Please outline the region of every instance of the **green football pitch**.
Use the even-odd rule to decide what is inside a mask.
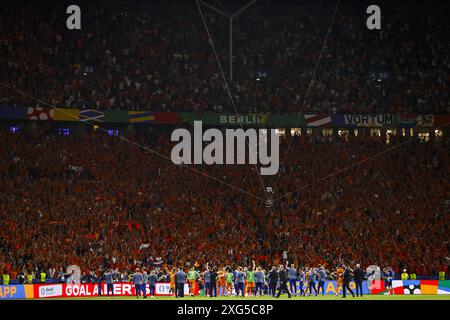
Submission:
[[[231,296],[233,297],[219,297],[215,298],[194,296],[196,297],[187,296],[180,298],[161,296],[153,298],[148,297],[147,299],[132,297],[86,297],[60,298],[50,299],[53,300],[125,300],[130,300],[149,301],[153,302],[157,301],[166,300],[188,301],[203,300],[211,301],[218,300],[227,301],[225,300],[234,301],[261,300],[261,301],[280,300],[300,301],[321,300],[353,301],[385,300],[450,300],[450,295],[366,295],[362,297],[354,298],[350,295],[345,298],[345,299],[341,296],[327,295],[323,296],[293,297],[290,300],[287,295],[283,295],[278,299],[266,296],[260,297],[244,297],[246,298]]]

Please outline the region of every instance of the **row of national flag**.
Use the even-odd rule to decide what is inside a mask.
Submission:
[[[178,113],[170,112],[131,111],[121,110],[105,110],[85,109],[63,108],[37,107],[2,107],[0,110],[0,119],[23,120],[60,121],[76,121],[100,123],[104,122],[111,123],[147,123],[174,124],[182,122]]]
[[[450,294],[450,280],[443,281],[433,280],[393,280],[392,283],[393,290],[393,294],[418,294],[427,295],[446,294],[446,295]],[[373,282],[371,294],[384,294],[388,292],[388,291],[385,287],[383,279]]]

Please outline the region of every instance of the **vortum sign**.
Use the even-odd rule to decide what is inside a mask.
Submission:
[[[394,123],[395,119],[394,115],[390,114],[346,114],[344,116],[345,120],[345,124],[359,126],[364,127],[388,125],[392,125]]]
[[[259,129],[258,132],[253,127],[246,130],[240,129],[225,129],[225,136],[221,130],[214,128],[210,128],[203,132],[202,121],[194,121],[193,137],[188,129],[180,128],[173,131],[171,137],[171,141],[179,142],[172,148],[171,157],[173,163],[178,165],[183,164],[205,164],[209,165],[216,164],[220,165],[225,164],[247,164],[246,150],[248,147],[248,164],[260,164],[260,171],[261,175],[276,175],[279,169],[279,137],[275,130]],[[270,156],[268,143],[270,138]],[[203,142],[209,142],[205,147]]]

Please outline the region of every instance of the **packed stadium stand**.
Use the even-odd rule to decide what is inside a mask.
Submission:
[[[161,257],[165,264],[193,263],[212,263],[246,265],[253,259],[266,266],[281,261],[283,251],[287,251],[291,261],[310,266],[324,263],[332,268],[339,259],[367,264],[391,265],[397,272],[404,267],[421,275],[430,275],[433,269],[448,269],[449,235],[448,185],[449,169],[448,140],[409,143],[372,160],[292,194],[278,201],[273,213],[268,217],[263,202],[189,170],[114,137],[93,131],[80,136],[68,136],[39,131],[31,133],[1,132],[0,147],[1,155],[0,226],[0,264],[13,274],[25,270],[57,268],[77,263],[85,271],[102,266],[133,270],[138,261],[146,262],[149,257]],[[265,185],[272,185],[279,196],[298,189],[349,165],[372,156],[386,149],[385,142],[371,138],[354,138],[350,140],[314,141],[300,137],[293,142],[290,153],[282,144],[280,173],[275,177],[263,177]],[[264,196],[253,166],[247,165],[235,166],[198,166],[204,172],[256,195]],[[127,136],[165,155],[170,154],[171,143],[165,134]],[[141,243],[150,243],[149,248],[140,250]]]
[[[112,268],[133,271],[138,266],[204,266],[207,262],[212,265],[249,266],[253,260],[266,268],[289,259],[295,265],[336,267],[338,263],[391,266],[397,274],[404,269],[422,276],[436,276],[440,270],[448,274],[450,263],[450,193],[448,188],[450,173],[448,128],[428,128],[426,139],[410,138],[399,127],[386,145],[385,126],[382,135],[372,135],[369,127],[356,130],[367,134],[317,134],[304,127],[300,134],[282,134],[280,149],[280,170],[276,176],[263,176],[261,185],[254,165],[192,166],[205,174],[222,180],[225,184],[173,163],[137,145],[145,146],[170,158],[170,131],[176,126],[117,126],[118,135],[137,143],[128,143],[114,134],[106,134],[97,121],[93,127],[82,124],[51,125],[44,121],[31,122],[32,117],[15,121],[0,121],[0,270],[15,280],[19,274],[45,271],[50,279],[58,279],[58,271],[75,264],[86,274]],[[85,8],[82,31],[67,31],[63,6],[37,7],[11,3],[0,8],[0,111],[23,108],[52,107],[73,109],[230,114],[234,111],[198,11],[194,5],[171,5],[170,1],[156,4],[142,2],[133,6],[94,3]],[[355,15],[352,7],[340,7],[320,64],[311,82],[333,12],[334,6],[289,7],[259,5],[235,20],[234,47],[234,75],[229,87],[239,113],[280,114],[307,113],[320,114],[424,114],[449,116],[450,29],[445,11],[398,7],[388,10],[382,31],[373,33],[366,28],[364,15]],[[207,23],[223,66],[228,66],[228,22],[205,8]],[[265,210],[263,185],[274,188],[276,201],[272,213]],[[249,194],[228,187],[237,185]]]
[[[241,113],[254,112],[288,113],[301,111],[319,113],[380,112],[449,113],[448,75],[450,67],[449,36],[450,32],[445,10],[427,10],[423,8],[393,7],[383,11],[385,24],[379,32],[372,32],[365,27],[366,16],[353,8],[343,6],[339,8],[307,101],[303,101],[331,21],[334,6],[296,7],[260,6],[251,9],[234,20],[234,81],[230,88]],[[107,4],[92,4],[84,9],[82,30],[74,32],[60,27],[65,25],[65,6],[40,7],[8,4],[0,8],[0,65],[1,81],[61,107],[165,111],[229,111],[233,110],[197,8],[192,3],[161,6],[138,4]],[[205,13],[213,41],[228,78],[228,21],[206,7]],[[37,102],[1,87],[0,105],[37,106]]]

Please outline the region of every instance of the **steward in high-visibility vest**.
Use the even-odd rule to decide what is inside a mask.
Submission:
[[[33,276],[31,273],[27,275],[27,282],[28,284],[32,284],[33,280]]]
[[[401,275],[401,279],[404,280],[408,280],[409,276],[407,272],[406,271],[405,269],[404,271]]]
[[[9,283],[10,279],[9,274],[3,274],[3,285],[9,285]]]
[[[439,274],[439,279],[440,281],[444,281],[445,279],[445,272],[444,271],[440,271]]]
[[[415,273],[411,273],[410,278],[410,280],[416,280],[417,278],[416,274]]]
[[[41,283],[45,283],[46,279],[46,274],[45,272],[41,272],[40,275],[40,281]]]

